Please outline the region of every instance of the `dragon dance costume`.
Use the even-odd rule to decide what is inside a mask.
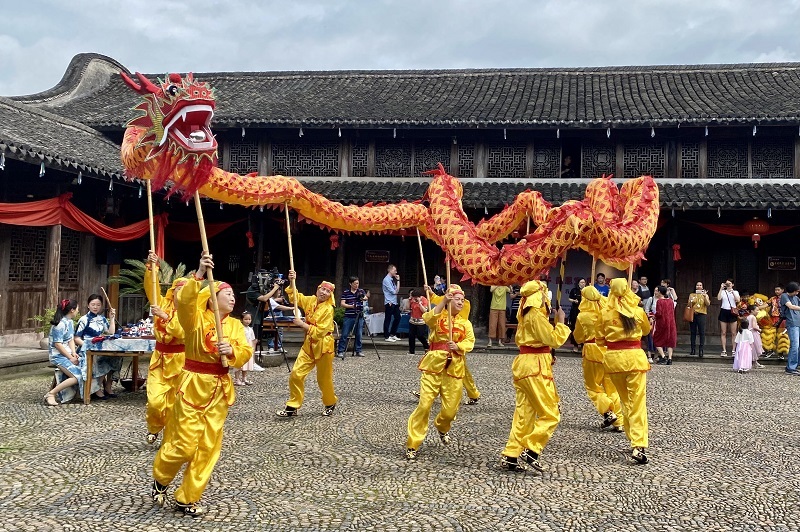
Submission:
[[[633,449],[631,458],[642,465],[648,461],[644,451],[648,445],[648,419],[646,405],[646,374],[650,369],[650,365],[644,352],[641,348],[641,337],[650,333],[651,327],[647,316],[642,308],[638,306],[639,299],[630,289],[625,278],[612,279],[606,307],[603,311],[598,332],[606,340],[606,351],[603,363],[605,372],[610,378],[619,394],[624,414],[624,429]],[[632,330],[625,331],[621,317],[632,319],[635,324]]]
[[[450,318],[447,309],[437,309],[439,305],[423,314],[423,319],[430,329],[429,337],[430,349],[421,360],[418,367],[421,372],[419,404],[408,419],[408,435],[406,445],[406,458],[413,460],[427,433],[431,407],[436,397],[441,395],[441,409],[434,422],[443,443],[447,444],[451,441],[448,433],[460,406],[465,375],[465,355],[474,348],[475,338],[472,324],[462,314],[463,310]],[[449,285],[449,294],[465,296],[463,290],[457,285]],[[448,346],[450,322],[452,325],[452,341],[457,345],[457,349],[451,353]]]
[[[582,365],[585,389],[589,398],[596,408],[599,414],[604,417],[601,428],[606,428],[612,425],[620,430],[623,425],[623,415],[619,396],[614,385],[609,376],[605,374],[603,363],[606,350],[605,339],[597,333],[606,303],[605,299],[594,286],[587,286],[581,290],[582,297],[574,333],[574,337],[577,343],[583,344],[582,357]]]
[[[333,360],[335,355],[334,326],[334,301],[333,292],[336,286],[328,282],[323,282],[319,286],[327,288],[331,291],[331,297],[319,303],[317,296],[307,296],[287,286],[286,291],[287,298],[292,304],[296,300],[299,307],[304,310],[306,317],[306,324],[310,326],[289,377],[290,398],[286,403],[285,409],[277,412],[282,418],[296,415],[304,400],[304,385],[306,377],[315,367],[317,372],[317,382],[322,395],[322,401],[324,406],[323,415],[330,416],[338,401],[334,390],[333,373]]]
[[[155,501],[157,492],[163,494],[182,466],[188,463],[180,486],[174,494],[179,507],[188,507],[199,501],[220,454],[224,424],[229,408],[235,401],[235,393],[228,369],[221,364],[217,348],[218,339],[213,311],[207,306],[211,293],[208,286],[200,290],[201,282],[191,277],[180,291],[176,299],[176,309],[179,322],[185,332],[185,361],[175,403],[169,414],[163,441],[154,461],[153,468],[154,485],[153,496]],[[247,341],[242,323],[225,315],[222,320],[223,336],[232,348],[232,355],[228,356],[230,366],[239,368],[253,356],[253,349]],[[229,287],[226,283],[216,282],[216,292]]]
[[[185,359],[184,332],[177,316],[174,299],[175,295],[187,281],[186,277],[175,279],[164,296],[157,292],[158,267],[153,267],[152,263],[148,261],[144,285],[148,300],[152,306],[159,306],[168,316],[167,320],[154,315],[154,334],[156,338],[156,346],[151,357],[147,379],[147,397],[146,418],[148,434],[147,439],[148,443],[155,443],[158,434],[166,425],[168,413],[174,403]]]
[[[553,377],[551,348],[558,348],[565,343],[571,332],[568,326],[562,323],[552,326],[548,320],[549,310],[545,301],[546,284],[539,281],[529,281],[520,288],[522,300],[517,314],[518,327],[515,339],[520,351],[511,366],[516,392],[516,404],[510,433],[500,461],[501,467],[514,471],[527,470],[527,463],[541,472],[539,456],[551,438],[560,420],[558,405],[559,398]]]

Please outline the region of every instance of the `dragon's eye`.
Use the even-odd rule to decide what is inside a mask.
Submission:
[[[175,85],[170,85],[167,89],[167,93],[173,96],[177,95],[179,90],[177,86]]]

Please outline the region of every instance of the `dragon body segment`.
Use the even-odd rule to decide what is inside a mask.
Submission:
[[[213,90],[205,83],[198,82],[190,75],[171,74],[156,84],[137,72],[138,83],[122,72],[125,82],[144,97],[135,110],[141,114],[129,122],[122,142],[121,155],[127,177],[151,180],[156,189],[171,183],[170,193],[181,191],[185,199],[197,192],[206,197],[225,203],[247,206],[288,206],[309,222],[342,232],[388,232],[415,228],[442,247],[465,278],[482,284],[505,285],[526,282],[552,267],[567,250],[580,248],[620,269],[641,260],[656,228],[659,210],[658,189],[652,177],[645,176],[626,182],[620,191],[609,178],[595,179],[587,188],[585,199],[553,207],[537,192],[525,191],[497,215],[476,225],[469,221],[461,205],[463,189],[458,179],[447,174],[442,166],[430,172],[432,179],[426,194],[429,207],[419,201],[380,205],[344,205],[312,192],[292,177],[243,175],[227,172],[218,167],[217,143],[209,127],[215,107]],[[529,218],[537,228],[518,243],[499,248],[495,245],[524,224]]]

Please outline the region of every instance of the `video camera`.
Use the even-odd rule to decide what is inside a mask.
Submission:
[[[277,266],[271,270],[257,270],[251,274],[251,289],[257,289],[261,295],[265,294],[271,290],[274,284],[283,285],[286,280],[283,274],[279,273]]]

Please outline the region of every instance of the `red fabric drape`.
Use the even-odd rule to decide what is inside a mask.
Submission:
[[[689,222],[708,230],[720,234],[730,236],[747,237],[751,237],[752,235],[743,229],[742,225],[718,224],[709,224],[694,222]],[[798,225],[789,225],[787,226],[770,226],[769,230],[761,234],[761,236],[767,236],[779,233],[798,227]]]
[[[9,225],[42,226],[62,225],[73,230],[90,233],[105,240],[119,242],[134,240],[149,233],[149,223],[147,219],[119,228],[112,228],[94,219],[77,208],[70,201],[72,194],[66,193],[56,198],[22,203],[0,203],[0,223]],[[163,258],[165,250],[165,235],[169,226],[170,237],[176,240],[189,241],[199,241],[199,230],[197,224],[173,222],[169,222],[167,212],[154,216],[154,222],[156,233],[156,253]],[[207,234],[211,238],[244,219],[232,222],[206,225]]]

